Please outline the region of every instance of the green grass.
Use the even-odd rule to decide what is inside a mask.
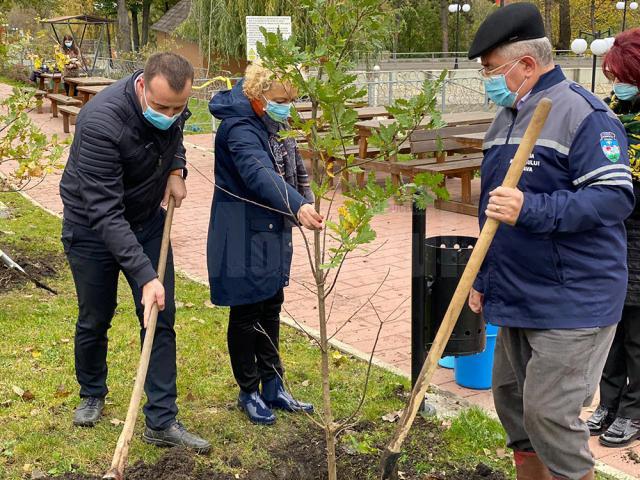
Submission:
[[[73,283],[62,255],[59,239],[60,221],[33,206],[17,194],[3,194],[0,199],[15,211],[14,219],[0,220],[0,248],[12,252],[18,251],[50,261],[58,261],[59,276],[45,280],[60,293],[56,298],[29,284],[0,294],[0,324],[3,330],[0,351],[0,479],[20,479],[30,467],[54,474],[71,471],[102,473],[109,464],[121,426],[112,424],[111,420],[124,420],[139,354],[137,323],[126,282],[122,281],[117,312],[110,331],[109,372],[110,393],[103,421],[94,429],[72,428],[71,417],[77,402],[77,387],[73,365],[73,341],[76,307]],[[275,427],[252,427],[234,405],[238,392],[229,365],[226,346],[226,309],[206,306],[208,288],[184,278],[178,278],[176,297],[183,305],[178,311],[176,323],[179,373],[178,377],[180,417],[186,425],[212,441],[214,453],[198,461],[222,471],[237,472],[272,463],[271,448],[291,436],[307,432],[315,428],[305,416],[280,414]],[[504,447],[504,435],[498,423],[476,409],[453,420],[448,430],[437,421],[433,430],[425,430],[433,450],[419,437],[421,426],[413,428],[417,439],[408,445],[403,460],[411,459],[415,467],[423,472],[448,470],[454,464],[473,467],[479,460],[510,472],[510,458],[496,454]],[[360,420],[372,426],[368,431],[353,433],[342,440],[370,459],[373,473],[382,448],[388,440],[394,425],[380,421],[382,415],[403,408],[403,402],[397,394],[398,388],[409,388],[407,380],[374,368],[369,393]],[[283,328],[281,351],[292,389],[300,398],[320,405],[319,354],[313,343],[293,329]],[[333,358],[332,384],[337,417],[346,416],[358,402],[366,368],[364,363],[345,356]],[[143,422],[140,416],[131,449],[130,460],[156,461],[163,452],[140,441]],[[14,387],[31,392],[34,398],[26,401],[16,394]]]
[[[20,87],[29,86],[34,87],[34,85],[19,81],[16,80],[5,76],[0,75],[0,83],[3,83],[12,86],[16,87]]]
[[[192,115],[186,123],[184,130],[184,134],[193,134],[212,133],[212,117],[208,108],[208,102],[195,98],[191,98],[189,101],[189,108],[192,114]]]

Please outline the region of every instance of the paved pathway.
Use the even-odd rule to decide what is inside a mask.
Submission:
[[[345,264],[332,299],[333,309],[329,327],[330,332],[342,325],[359,306],[364,305],[388,273],[384,287],[371,301],[382,316],[394,312],[393,319],[384,325],[376,353],[376,358],[408,374],[410,370],[410,261],[411,235],[411,209],[405,206],[393,206],[388,212],[375,218],[373,224],[378,240],[370,247],[377,250],[372,256],[349,259]],[[176,211],[172,235],[176,267],[196,279],[206,283],[206,240],[213,187],[213,165],[211,135],[194,135],[186,137],[187,158],[190,166],[190,174],[187,182],[189,195],[182,208]],[[306,327],[317,329],[316,300],[302,285],[312,281],[300,233],[295,232],[294,243],[297,248],[292,267],[291,285],[286,289],[286,313]],[[366,304],[337,335],[336,339],[365,354],[371,352],[378,327],[378,320],[373,308]],[[427,235],[478,235],[477,218],[435,210],[430,207],[427,211]],[[452,371],[438,368],[433,383],[489,410],[494,409],[490,391],[481,392],[460,387],[453,381]],[[58,193],[59,174],[51,174],[35,187],[27,191],[28,195],[42,206],[60,215],[63,208]],[[640,465],[630,459],[628,450],[604,449],[593,438],[591,443],[592,449],[599,461],[640,478]],[[52,119],[47,105],[43,114],[32,114],[33,119],[48,133],[62,134],[62,119]],[[11,91],[6,85],[0,84],[0,98],[4,98]],[[456,180],[451,180],[451,192],[452,196],[458,195]],[[12,165],[0,165],[0,172],[8,174]],[[636,442],[631,449],[640,453],[640,443]],[[476,180],[472,191],[477,196],[479,186]]]

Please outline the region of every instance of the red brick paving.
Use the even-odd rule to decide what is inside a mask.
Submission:
[[[393,206],[389,211],[375,218],[372,223],[378,239],[370,246],[371,250],[380,249],[368,257],[352,258],[346,262],[329,304],[334,303],[328,331],[335,331],[361,304],[366,304],[367,300],[388,273],[384,286],[372,301],[382,318],[393,312],[395,320],[384,325],[375,356],[379,360],[398,368],[408,374],[410,370],[410,277],[411,210],[405,206]],[[176,267],[203,282],[207,282],[206,259],[206,240],[213,187],[213,165],[211,135],[189,135],[185,140],[190,171],[187,181],[189,196],[175,215],[172,237]],[[304,326],[317,329],[316,300],[302,285],[312,280],[300,233],[294,232],[294,241],[297,248],[292,265],[291,284],[286,291],[286,311]],[[374,309],[367,305],[336,335],[336,339],[364,353],[370,354],[377,331],[378,322]],[[430,206],[427,210],[427,235],[463,235],[478,236],[477,218],[436,210]],[[600,461],[628,474],[640,477],[640,466],[628,458],[628,450],[640,451],[640,441],[625,449],[607,449],[598,445],[594,437],[590,444],[595,457]],[[433,379],[434,384],[488,410],[494,409],[491,392],[466,389],[455,384],[451,370],[439,369]],[[59,173],[49,175],[36,187],[28,190],[28,195],[42,206],[59,215],[63,212],[58,192]],[[32,117],[48,134],[57,133],[63,136],[61,119],[53,119],[47,106],[43,114],[32,113]],[[0,98],[6,97],[11,90],[6,85],[0,84]],[[454,197],[460,192],[454,180],[450,180],[450,191]],[[12,164],[2,164],[0,170],[4,174],[11,172]],[[475,180],[473,190],[477,196],[479,185]],[[342,199],[338,196],[338,206]]]

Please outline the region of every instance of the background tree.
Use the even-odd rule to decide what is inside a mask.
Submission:
[[[142,7],[141,1],[137,0],[130,0],[128,5],[131,15],[131,32],[133,47],[133,51],[140,51],[140,34],[139,21],[138,14]]]
[[[126,0],[117,0],[117,7],[117,42],[119,52],[131,52],[131,29],[130,27],[128,9]]]
[[[448,12],[449,0],[440,0],[440,17],[442,40],[441,52],[449,52],[449,31],[448,26],[449,10]]]
[[[558,33],[558,40],[555,47],[560,50],[569,50],[572,41],[571,28],[571,7],[570,0],[559,0],[558,4],[559,8],[558,15],[559,32]]]

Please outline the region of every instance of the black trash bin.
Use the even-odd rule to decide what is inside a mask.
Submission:
[[[424,335],[426,351],[428,351],[435,338],[436,334],[477,240],[475,237],[461,236],[436,236],[425,239],[425,280],[426,278]],[[475,354],[483,351],[485,347],[485,327],[483,318],[478,314],[473,313],[466,302],[444,351],[443,356],[458,356]]]

